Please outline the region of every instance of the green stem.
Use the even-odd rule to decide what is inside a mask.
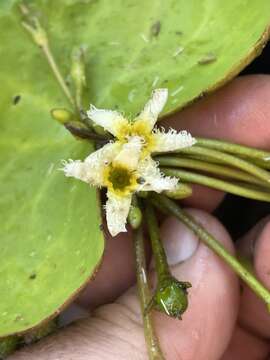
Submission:
[[[211,139],[201,138],[196,138],[197,142],[196,143],[197,145],[202,146],[209,148],[234,154],[246,157],[252,159],[257,159],[270,162],[270,152],[265,151],[241,145],[228,142],[224,141]]]
[[[182,149],[176,152],[187,154],[211,157],[212,158],[221,162],[240,169],[264,181],[268,183],[270,182],[270,174],[266,170],[262,169],[255,165],[237,157],[227,154],[214,150],[194,145],[194,146]]]
[[[94,141],[101,143],[106,143],[109,141],[108,138],[106,138],[93,132],[87,128],[84,124],[77,121],[72,121],[64,123],[65,128],[73,135],[78,137],[82,139],[86,139]]]
[[[141,307],[141,311],[143,315],[144,332],[149,358],[151,360],[164,360],[156,335],[154,331],[152,319],[151,312],[145,313],[145,310],[150,302],[151,298],[151,294],[149,288],[147,277],[144,243],[143,230],[141,226],[137,231],[134,232],[134,247],[136,267],[137,284],[138,288],[140,303]]]
[[[256,165],[264,169],[269,170],[270,170],[270,161],[268,160],[269,161],[265,161],[258,159],[252,159],[252,162]],[[249,160],[248,159],[243,156],[244,161],[245,160]]]
[[[81,47],[79,48],[74,48],[72,52],[71,73],[71,77],[72,77],[75,88],[75,102],[79,113],[82,108],[82,101],[83,89],[85,88],[86,84],[85,66],[84,59],[84,52],[82,48]]]
[[[54,75],[64,94],[73,107],[75,107],[75,102],[69,90],[57,65],[53,55],[50,48],[47,34],[45,30],[41,25],[39,21],[36,17],[31,17],[29,10],[25,4],[20,4],[20,9],[22,13],[29,21],[22,21],[22,26],[30,33],[34,41],[41,49]]]
[[[198,223],[196,221],[191,215],[187,213],[183,210],[173,201],[169,199],[164,196],[153,193],[151,197],[153,204],[161,210],[171,214],[178,218],[182,222],[198,236],[201,241],[202,241],[221,258],[235,271],[239,276],[267,305],[269,312],[270,310],[270,293],[267,288],[256,279],[253,274],[248,271],[245,267],[238,262],[236,258],[227,251],[224,246],[220,243]]]
[[[158,278],[158,282],[162,282],[162,280],[166,277],[171,276],[166,256],[164,248],[160,239],[159,230],[159,228],[155,214],[152,206],[148,204],[146,208],[146,219],[149,231],[150,238],[151,240],[151,244],[155,262],[155,266],[157,273]]]
[[[48,43],[46,43],[48,44],[41,47],[41,48],[55,77],[58,83],[64,94],[70,103],[74,108],[75,104],[75,103],[73,98],[68,87],[67,86],[59,69],[57,65]]]
[[[241,196],[252,199],[270,202],[270,193],[251,189],[246,187],[230,183],[223,180],[218,179],[203,175],[183,170],[176,169],[162,168],[163,173],[168,176],[174,176],[180,179],[185,182],[198,184],[210,187],[219,190],[231,193],[236,195]]]
[[[192,159],[188,159],[181,157],[165,156],[154,158],[158,161],[160,166],[180,167],[201,170],[207,173],[211,173],[216,175],[239,180],[258,185],[262,186],[266,186],[267,184],[259,179],[240,170],[216,164],[214,164],[203,161]]]

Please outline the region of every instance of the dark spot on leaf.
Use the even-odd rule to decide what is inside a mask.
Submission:
[[[183,35],[183,32],[181,31],[176,31],[175,34],[178,35]]]
[[[104,226],[105,225],[101,224],[100,223],[99,228],[102,232],[104,230]]]
[[[153,24],[152,25],[150,31],[151,36],[156,37],[159,35],[161,28],[161,22],[159,21],[157,21]]]
[[[168,81],[170,80],[166,79],[165,78],[164,83],[168,83]]]
[[[20,102],[21,98],[21,96],[19,95],[17,95],[13,97],[13,104],[16,105]]]
[[[29,277],[30,280],[33,280],[37,277],[36,273],[32,273]]]

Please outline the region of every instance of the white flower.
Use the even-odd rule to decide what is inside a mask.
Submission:
[[[166,190],[174,190],[179,179],[162,176],[159,170],[156,162],[149,156],[145,157],[141,160],[141,152],[144,145],[144,140],[138,136],[131,136],[129,141],[123,144],[119,141],[107,144],[103,147],[95,152],[90,154],[84,161],[76,160],[71,160],[63,163],[63,170],[66,176],[70,177],[74,177],[94,186],[103,187],[107,187],[106,217],[109,231],[113,237],[121,232],[126,231],[126,222],[131,204],[132,196],[135,192],[142,191],[153,191],[160,192]]]
[[[87,113],[88,117],[95,123],[101,126],[115,136],[116,139],[123,143],[127,142],[131,136],[140,136],[144,142],[142,150],[142,156],[148,156],[152,153],[169,152],[179,149],[191,146],[197,141],[186,131],[177,132],[176,130],[171,129],[166,133],[164,129],[154,128],[160,113],[163,109],[166,103],[168,96],[168,89],[157,89],[153,91],[151,99],[146,104],[141,113],[132,121],[128,121],[122,114],[117,111],[98,109],[92,105]]]

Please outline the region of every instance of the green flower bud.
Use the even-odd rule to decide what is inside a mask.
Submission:
[[[15,351],[17,347],[19,342],[19,338],[15,336],[11,336],[0,340],[0,359],[4,359],[14,351]]]
[[[51,116],[57,121],[61,124],[64,124],[73,120],[74,118],[74,114],[67,110],[63,108],[56,108],[51,110]]]
[[[181,183],[179,183],[176,189],[171,191],[165,191],[164,193],[169,197],[173,199],[178,200],[186,198],[192,195],[192,189],[189,185]]]
[[[94,122],[92,125],[94,131],[99,135],[104,136],[106,137],[110,135],[102,126],[98,125],[97,126]]]
[[[77,137],[85,139],[85,138],[89,138],[89,130],[87,126],[83,123],[79,121],[70,121],[68,122],[67,122],[63,125],[67,128],[66,129],[70,131],[70,133]]]
[[[151,301],[146,310],[147,312],[152,308],[164,313],[169,316],[175,318],[182,319],[181,315],[187,310],[188,304],[187,289],[192,285],[188,282],[181,282],[174,278],[168,276],[161,281],[158,285],[158,287]]]
[[[132,228],[134,229],[138,229],[141,224],[142,220],[142,213],[139,207],[135,206],[131,206],[128,217],[128,221]]]

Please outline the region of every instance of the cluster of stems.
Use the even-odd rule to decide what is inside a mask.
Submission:
[[[270,307],[270,293],[253,275],[210,234],[188,214],[172,199],[177,200],[190,196],[192,192],[192,184],[198,184],[248,198],[270,202],[270,153],[260,150],[219,140],[198,138],[194,146],[165,155],[155,157],[165,175],[177,177],[182,181],[176,190],[172,192],[165,192],[161,195],[140,193],[140,201],[134,197],[128,220],[134,231],[134,250],[136,262],[138,291],[142,309],[146,341],[150,359],[164,359],[161,351],[152,324],[151,310],[154,309],[174,318],[180,318],[188,306],[187,289],[192,286],[189,282],[176,280],[171,274],[159,233],[159,229],[153,206],[165,213],[174,215],[189,228],[208,246],[233,269],[250,288]],[[63,124],[67,130],[77,138],[94,141],[99,146],[111,140],[110,135],[101,128],[93,125],[83,111],[83,94],[86,84],[84,53],[81,47],[73,49],[71,59],[71,75],[73,86],[73,94],[62,75],[51,51],[48,37],[46,32],[36,17],[33,17],[25,5],[21,5],[21,11],[24,18],[22,24],[42,51],[63,93],[72,107],[72,111],[60,108],[53,109],[51,113],[54,119]],[[142,208],[146,215],[146,226],[151,243],[157,277],[157,286],[152,296],[148,284],[144,245],[144,233],[142,225]]]

